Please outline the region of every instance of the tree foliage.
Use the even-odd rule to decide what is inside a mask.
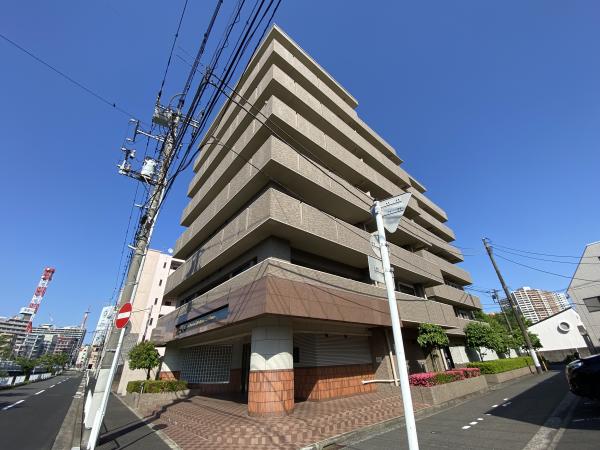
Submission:
[[[160,356],[153,343],[148,341],[146,341],[138,344],[131,349],[129,353],[129,367],[134,370],[137,369],[143,369],[147,371],[147,380],[150,380],[150,371],[160,364]]]
[[[55,355],[50,354],[46,354],[37,359],[37,365],[39,365],[43,367],[46,372],[54,372],[55,363],[55,359],[54,357]]]
[[[0,334],[0,359],[9,359],[11,353],[12,347],[12,335],[6,334]]]
[[[59,366],[64,369],[65,365],[69,362],[69,355],[64,352],[60,352],[62,353],[54,354],[53,357],[55,364]]]
[[[449,345],[449,339],[441,326],[428,323],[423,323],[419,325],[417,342],[422,348],[431,349],[438,349]]]
[[[482,349],[493,349],[498,345],[497,338],[497,334],[489,324],[478,322],[471,322],[465,327],[466,343],[467,347],[475,349],[483,360],[485,353]]]
[[[24,357],[17,357],[16,356],[15,361],[21,368],[26,376],[26,379],[28,379],[30,375],[34,368],[38,365],[38,361],[35,359],[28,358]]]

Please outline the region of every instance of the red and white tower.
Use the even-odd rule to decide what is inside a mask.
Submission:
[[[39,283],[30,302],[28,307],[21,308],[20,312],[23,319],[28,321],[26,332],[29,333],[32,331],[33,320],[39,308],[49,283],[52,279],[55,269],[53,268],[45,268]]]

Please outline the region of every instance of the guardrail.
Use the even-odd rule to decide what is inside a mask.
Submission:
[[[0,377],[0,387],[7,387],[12,386],[26,382],[26,375],[20,375],[18,376]],[[30,375],[29,380],[31,382],[44,380],[49,378],[60,373],[60,371],[54,374],[47,372],[49,373],[34,374]]]

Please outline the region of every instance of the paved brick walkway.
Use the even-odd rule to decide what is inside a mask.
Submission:
[[[282,418],[257,418],[248,416],[246,404],[228,400],[197,396],[163,407],[160,411],[142,411],[146,416],[155,415],[153,422],[157,425],[184,450],[202,449],[206,450],[217,449],[221,450],[238,449],[297,449],[318,441],[396,417],[402,414],[402,407],[398,392],[385,391],[320,402],[298,402],[292,415]],[[421,409],[428,405],[416,404],[415,409]]]

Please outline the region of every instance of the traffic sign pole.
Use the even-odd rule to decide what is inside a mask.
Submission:
[[[375,217],[379,236],[379,242],[385,282],[391,318],[395,350],[398,368],[407,435],[410,450],[418,450],[419,448],[412,400],[409,382],[407,366],[401,331],[401,327],[397,304],[388,248],[385,236],[385,228],[390,228],[389,225],[384,228],[384,216],[385,210],[378,201],[375,201],[372,211]],[[398,219],[398,223],[404,211],[403,207]],[[409,196],[404,203],[404,209],[408,202]],[[391,224],[396,230],[397,224]],[[397,213],[396,209],[393,213]]]
[[[119,357],[126,330],[126,326],[130,319],[132,311],[132,304],[127,301],[119,310],[116,315],[114,320],[116,328],[120,329],[119,339],[108,376],[108,382],[103,393],[98,413],[96,414],[88,442],[88,450],[94,450],[98,439],[101,426],[104,418],[111,389],[112,381],[116,372]]]

